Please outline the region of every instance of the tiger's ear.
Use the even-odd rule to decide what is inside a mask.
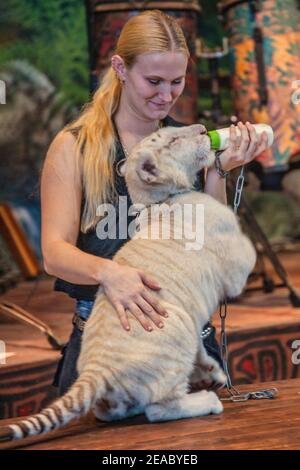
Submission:
[[[146,153],[141,155],[138,168],[138,173],[140,178],[145,182],[150,184],[156,182],[159,176],[159,171],[157,163],[155,156],[151,153]]]

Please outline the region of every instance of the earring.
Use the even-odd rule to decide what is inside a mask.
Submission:
[[[118,162],[117,163],[115,168],[116,170],[117,175],[121,177],[124,177],[124,174],[122,172],[122,167],[126,160],[126,158],[123,159]]]
[[[121,83],[125,80],[122,80],[120,76],[118,74],[116,70],[115,72],[115,76]]]

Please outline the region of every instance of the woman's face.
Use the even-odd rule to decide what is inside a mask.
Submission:
[[[132,110],[135,114],[146,120],[152,120],[163,119],[169,112],[183,91],[185,84],[185,78],[188,60],[187,55],[181,52],[154,52],[156,53],[143,54],[138,56],[136,61],[132,67],[124,70],[124,81],[122,93],[124,93],[123,100]]]

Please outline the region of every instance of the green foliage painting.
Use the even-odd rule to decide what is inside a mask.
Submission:
[[[41,71],[45,73],[51,81],[64,95],[66,99],[71,101],[75,106],[80,106],[89,98],[89,76],[88,53],[84,0],[7,0],[0,5],[0,66],[8,61],[16,59],[24,59]]]

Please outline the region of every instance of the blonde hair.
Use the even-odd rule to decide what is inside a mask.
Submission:
[[[97,206],[103,203],[115,201],[117,196],[115,186],[113,166],[116,157],[115,136],[112,117],[118,107],[121,94],[121,83],[111,65],[101,80],[100,85],[94,94],[91,101],[84,106],[78,118],[63,129],[67,131],[77,131],[76,152],[76,158],[79,163],[82,176],[83,193],[85,202],[81,219],[81,231],[85,232],[94,227],[99,219],[96,214]],[[127,68],[131,68],[134,64],[138,55],[153,52],[166,52],[170,51],[183,52],[189,57],[189,52],[183,32],[175,19],[158,10],[146,11],[129,19],[122,29],[114,52],[122,57]]]

